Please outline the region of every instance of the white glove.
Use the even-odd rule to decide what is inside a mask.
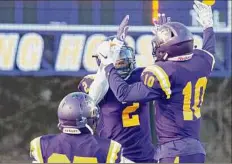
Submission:
[[[211,6],[209,6],[203,3],[198,1],[194,1],[195,4],[193,6],[194,10],[197,14],[196,20],[202,25],[204,30],[210,27],[213,27],[213,16]]]
[[[112,56],[110,54],[110,42],[108,41],[103,41],[98,47],[96,53],[96,54],[100,60],[101,61],[101,65],[102,64],[105,66],[110,64],[113,63],[113,59],[108,56]]]
[[[105,69],[103,65],[101,63],[100,67],[99,67],[93,82],[90,86],[89,91],[89,95],[94,101],[96,105],[103,99],[109,88],[109,84],[105,74]]]
[[[117,32],[116,38],[115,38],[111,41],[105,41],[102,43],[100,45],[97,49],[97,54],[103,65],[106,66],[112,63],[115,64],[116,61],[119,57],[120,51],[122,46],[123,46],[125,38],[126,38],[128,29],[129,29],[128,25],[129,19],[129,15],[126,15],[120,24],[118,29]]]
[[[166,17],[166,15],[164,13],[160,14],[159,12],[158,16],[158,20],[157,21],[154,17],[153,20],[153,25],[152,32],[155,36],[156,35],[161,25],[162,25],[166,23],[171,22],[171,17]]]
[[[102,65],[105,66],[106,66],[112,63],[113,64],[115,64],[116,61],[119,57],[120,51],[123,44],[123,42],[118,40],[119,39],[114,38],[112,42],[111,40],[109,41],[105,41],[101,43],[97,49],[97,51],[96,53],[101,62]]]
[[[124,41],[127,35],[128,30],[129,28],[128,24],[129,20],[129,15],[126,15],[120,24],[118,29],[117,32],[116,38],[121,41]]]

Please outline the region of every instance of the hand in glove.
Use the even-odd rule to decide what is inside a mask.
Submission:
[[[152,40],[152,49],[153,47],[152,55],[155,56],[156,56],[156,50],[160,45],[162,42],[161,38],[157,36],[160,35],[157,33],[161,33],[160,28],[163,24],[170,22],[171,22],[171,17],[166,17],[166,15],[164,13],[162,14],[159,13],[158,16],[158,20],[154,19],[153,20],[153,25],[154,25],[152,29],[152,32],[154,36]],[[165,36],[164,34],[163,36]]]
[[[108,41],[104,41],[97,49],[97,54],[101,62],[104,66],[108,65],[112,63],[115,64],[115,63],[119,56],[122,45],[123,46],[125,38],[126,38],[127,32],[129,28],[128,25],[129,19],[129,15],[127,15],[122,21],[120,25],[119,26],[116,37],[112,40]]]
[[[198,1],[194,1],[195,4],[193,6],[194,10],[197,14],[196,20],[203,26],[204,30],[210,27],[213,27],[213,16],[211,6],[209,6],[203,3]]]
[[[113,63],[113,59],[108,57],[110,56],[110,42],[108,41],[103,41],[98,47],[96,53],[96,54],[98,57],[98,59],[100,59],[102,65],[106,66],[107,65]]]
[[[121,49],[122,45],[123,46],[125,39],[126,38],[129,27],[128,25],[129,19],[129,15],[126,15],[120,24],[118,29],[117,31],[116,38],[114,38],[111,44],[112,44],[111,49],[111,53],[114,57],[112,58],[114,59],[113,62],[114,65],[119,56]]]
[[[116,39],[120,41],[124,41],[127,35],[128,30],[129,28],[128,24],[129,20],[129,15],[126,15],[120,24],[118,29],[117,32]]]
[[[163,12],[161,15],[159,12],[158,16],[158,20],[154,18],[153,19],[153,23],[154,27],[152,28],[152,32],[155,36],[156,35],[158,31],[160,26],[166,23],[171,22],[171,17],[166,17],[166,16]]]

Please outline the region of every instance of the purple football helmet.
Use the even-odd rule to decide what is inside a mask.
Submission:
[[[152,53],[156,60],[167,60],[168,58],[185,55],[191,54],[193,50],[193,37],[192,33],[188,30],[186,26],[181,23],[177,22],[169,22],[160,26],[157,33],[152,41],[152,45],[153,51]]]
[[[128,46],[126,42],[124,42],[124,44],[121,49],[119,57],[116,62],[115,64],[115,68],[122,78],[126,78],[135,68],[135,54],[133,48]],[[97,63],[99,67],[101,62],[97,55],[93,55],[93,57],[96,57]],[[117,36],[111,36],[107,38],[106,41],[112,40]]]
[[[58,113],[57,111],[59,121],[58,126],[59,129],[64,132],[64,129],[72,131],[73,130],[78,129],[85,128],[89,125],[91,128],[95,129],[96,127],[97,121],[99,117],[99,110],[98,108],[88,94],[80,92],[74,92],[65,96],[60,103],[58,109]]]

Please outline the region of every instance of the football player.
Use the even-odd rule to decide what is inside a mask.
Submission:
[[[99,123],[97,127],[97,132],[99,136],[107,138],[112,139],[118,142],[122,145],[122,162],[127,163],[131,163],[154,162],[154,148],[152,142],[150,128],[150,120],[148,103],[143,103],[133,102],[123,103],[119,102],[110,89],[106,78],[104,70],[100,66],[96,75],[89,75],[83,78],[78,87],[80,91],[88,93],[95,101],[100,107],[100,114]],[[121,39],[123,44],[121,44],[119,49],[116,48],[110,52],[119,53],[119,57],[115,59],[115,68],[120,77],[130,84],[140,81],[140,76],[144,68],[135,69],[135,55],[132,48],[127,45],[124,41],[127,29],[126,25],[129,17],[125,17],[120,26],[116,39],[112,39],[112,36],[107,39],[113,47]],[[106,52],[108,47],[103,46],[98,48],[101,50],[105,48]],[[100,62],[98,58],[98,49],[97,52],[97,60]]]
[[[45,135],[38,137],[31,141],[30,146],[30,155],[33,160],[33,163],[120,163],[121,154],[121,145],[115,141],[103,138],[93,135],[93,130],[96,125],[99,115],[99,109],[95,105],[92,99],[87,94],[79,92],[73,92],[64,97],[60,103],[58,109],[58,116],[59,120],[58,127],[62,133],[55,135]]]
[[[156,63],[145,68],[142,73],[140,82],[132,83],[128,83],[121,78],[116,69],[112,60],[110,60],[114,54],[103,51],[98,53],[103,65],[106,66],[105,70],[111,90],[119,101],[124,102],[143,102],[155,100],[155,104],[156,112],[155,117],[158,146],[156,153],[160,163],[203,163],[205,160],[205,151],[199,139],[201,116],[201,109],[208,78],[214,66],[215,61],[213,55],[215,52],[215,35],[213,31],[213,23],[211,7],[195,0],[194,9],[197,14],[197,20],[204,27],[203,38],[203,45],[202,49],[193,49],[193,37],[191,32],[183,24],[176,22],[166,22],[166,18],[162,20],[165,23],[161,25],[154,31],[155,36],[152,41],[153,53],[156,59]],[[107,41],[103,44],[107,45]]]

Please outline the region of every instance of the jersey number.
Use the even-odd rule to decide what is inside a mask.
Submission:
[[[47,162],[50,163],[71,163],[71,161],[69,160],[67,156],[63,154],[54,153],[49,157]],[[73,162],[72,163],[98,163],[97,158],[93,157],[84,157],[74,156]]]
[[[150,87],[150,88],[154,85],[155,78],[153,76],[149,76],[148,74],[145,75],[144,84],[147,85],[148,87]],[[148,77],[149,76],[149,77]]]
[[[84,87],[84,92],[88,94],[89,93],[89,89],[88,85],[85,81],[82,83],[83,89]]]
[[[201,117],[201,115],[200,108],[203,102],[204,95],[206,87],[207,82],[207,78],[206,77],[202,77],[197,80],[195,87],[195,89],[193,90],[191,82],[188,82],[183,90],[182,94],[184,95],[183,115],[185,121],[186,120],[193,120],[193,116],[195,116],[197,119]],[[194,93],[194,104],[192,108],[193,110],[192,112],[190,105],[191,107],[191,97],[193,91]],[[201,96],[200,98],[200,93],[202,93]]]
[[[122,119],[123,127],[129,127],[136,126],[140,125],[139,116],[140,115],[136,114],[132,115],[131,119],[129,114],[131,114],[131,113],[136,111],[139,107],[139,103],[133,103],[133,105],[129,106],[128,106],[123,110],[122,115]]]

